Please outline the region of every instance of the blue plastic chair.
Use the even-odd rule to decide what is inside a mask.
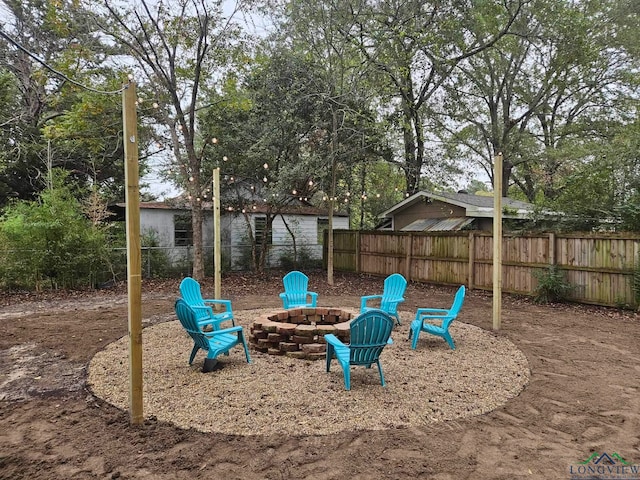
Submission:
[[[220,330],[220,324],[225,321],[230,321],[234,327],[235,325],[232,308],[230,300],[216,299],[203,299],[201,292],[200,284],[194,279],[190,277],[186,277],[182,281],[179,288],[181,297],[196,312],[196,320],[200,326],[207,325],[212,325],[213,329]],[[224,311],[215,313],[211,305],[223,305]]]
[[[239,344],[243,345],[247,362],[251,363],[250,355],[242,327],[236,326],[220,330],[215,330],[208,332],[203,332],[197,320],[195,310],[188,305],[183,299],[178,299],[175,303],[175,312],[183,327],[188,333],[194,341],[194,346],[190,355],[189,362],[191,366],[198,350],[202,349],[208,352],[203,367],[202,371],[206,373],[212,371],[217,363],[216,357],[221,353],[228,354],[230,349]]]
[[[326,371],[329,372],[333,357],[337,358],[343,370],[345,389],[350,391],[350,366],[362,365],[369,369],[373,363],[377,365],[382,386],[386,386],[379,358],[385,346],[392,343],[390,336],[394,326],[394,320],[384,311],[372,309],[352,320],[350,327],[350,344],[345,344],[332,334],[326,334],[324,337],[327,344],[326,357]]]
[[[395,273],[385,278],[383,292],[381,295],[370,295],[361,297],[361,306],[360,313],[364,313],[369,310],[374,309],[379,309],[384,311],[395,318],[398,325],[401,324],[398,312],[397,313],[398,304],[404,301],[404,294],[406,289],[407,283],[406,279],[400,274]],[[366,305],[371,300],[379,300],[379,307],[370,307]]]
[[[461,309],[464,299],[466,290],[463,284],[456,292],[453,303],[450,309],[421,308],[417,310],[416,316],[411,324],[409,334],[409,340],[413,336],[412,344],[411,348],[415,350],[417,345],[419,335],[421,331],[444,338],[447,342],[452,350],[456,348],[449,331],[450,324],[456,319]],[[429,323],[429,321],[440,321],[440,324]]]
[[[279,295],[283,302],[284,308],[288,309],[296,307],[316,307],[318,295],[317,293],[308,291],[308,277],[300,271],[291,271],[283,277],[284,292]]]

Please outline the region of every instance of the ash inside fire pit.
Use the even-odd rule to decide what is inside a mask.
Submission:
[[[350,321],[357,316],[356,312],[341,309],[317,308],[292,309],[259,317],[251,326],[249,340],[254,349],[260,352],[276,355],[285,355],[295,358],[314,360],[325,358],[326,346],[324,339],[325,334],[332,333],[345,343],[349,343],[350,329]]]

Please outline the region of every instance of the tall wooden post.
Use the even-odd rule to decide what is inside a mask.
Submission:
[[[493,227],[493,330],[499,330],[501,325],[501,307],[502,279],[502,191],[503,159],[501,151],[494,159],[494,204]]]
[[[221,213],[220,184],[220,168],[213,169],[213,193],[214,197],[213,206],[214,232],[214,298],[219,299],[221,298],[221,244],[220,217]]]
[[[127,272],[128,276],[128,318],[129,340],[130,388],[129,394],[130,408],[130,420],[132,424],[141,424],[143,420],[142,348],[141,275],[140,213],[139,200],[139,175],[136,98],[135,82],[130,82],[123,91],[123,117],[126,191],[125,195],[126,207]]]

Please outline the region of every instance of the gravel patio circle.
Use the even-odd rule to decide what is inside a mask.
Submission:
[[[450,329],[457,348],[452,351],[442,338],[421,334],[417,350],[412,350],[408,339],[408,320],[392,332],[394,343],[385,348],[381,359],[387,387],[380,386],[377,368],[351,367],[351,391],[345,391],[341,368],[334,359],[330,372],[326,374],[324,360],[311,361],[264,354],[251,349],[252,363],[247,365],[241,346],[235,347],[228,356],[217,357],[225,366],[220,370],[205,374],[200,371],[205,354],[200,351],[191,367],[187,363],[193,343],[177,321],[170,321],[143,328],[144,415],[172,423],[182,428],[236,435],[326,435],[342,431],[376,430],[419,426],[483,414],[499,407],[518,395],[529,382],[530,372],[525,355],[508,339],[477,327],[456,321]],[[88,384],[94,394],[119,408],[127,410],[129,386],[128,340],[126,336],[108,345],[94,356],[89,365]],[[235,311],[236,325],[242,325],[248,338],[249,328],[255,318],[273,310],[260,309]]]

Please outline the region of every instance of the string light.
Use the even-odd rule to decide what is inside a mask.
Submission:
[[[223,156],[222,158],[225,163],[228,159],[228,157],[227,156]]]
[[[264,170],[265,169],[268,169],[269,167],[268,163],[265,162],[263,165]]]
[[[215,137],[213,137],[211,141],[213,143],[211,144],[216,144],[218,143],[218,139]]]

